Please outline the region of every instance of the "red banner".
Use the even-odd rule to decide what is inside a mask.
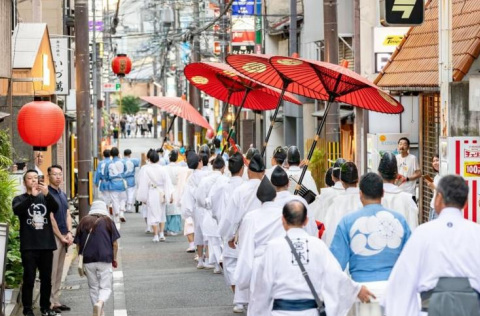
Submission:
[[[255,32],[253,31],[233,31],[232,34],[232,43],[238,43],[251,42],[255,42]]]

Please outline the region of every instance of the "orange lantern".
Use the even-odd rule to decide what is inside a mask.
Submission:
[[[64,114],[60,107],[52,102],[44,101],[34,101],[23,106],[18,113],[17,122],[17,126],[19,134],[23,141],[33,146],[35,151],[46,151],[48,146],[50,146],[58,142],[61,137],[64,130],[65,122]]]
[[[129,73],[131,73],[130,72],[132,68],[132,63],[130,59],[131,58],[128,58],[126,54],[119,54],[113,59],[112,64],[112,71],[119,77],[123,77]]]

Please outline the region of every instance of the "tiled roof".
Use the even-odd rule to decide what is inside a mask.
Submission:
[[[439,50],[438,29],[438,0],[431,0],[427,5],[425,13],[425,22],[420,26],[412,27],[389,61],[375,81],[377,85],[384,88],[403,87],[411,87],[426,88],[439,86],[438,61]],[[453,81],[461,81],[468,72],[473,62],[480,55],[480,0],[453,0],[453,44],[452,48],[453,58]]]

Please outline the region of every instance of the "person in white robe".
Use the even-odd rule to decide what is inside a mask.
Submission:
[[[278,166],[282,167],[283,168],[284,163],[287,158],[287,152],[286,148],[282,146],[278,146],[273,152],[272,158],[271,159],[271,163],[272,167],[267,169],[266,170],[265,174],[270,180],[274,169]]]
[[[247,213],[261,206],[261,202],[256,196],[256,192],[264,175],[265,167],[263,160],[259,154],[252,156],[248,169],[249,180],[245,182],[239,187],[228,193],[230,198],[219,223],[219,232],[225,243],[224,247],[229,253],[228,259],[224,258],[224,273],[228,275],[231,280],[232,285],[235,286],[234,276],[238,255],[238,250],[235,245],[237,233],[243,218]],[[244,312],[244,307],[248,302],[249,297],[248,290],[237,290],[235,287],[235,291],[234,304],[235,302],[234,312]],[[229,159],[241,160],[243,163],[243,158],[240,153],[236,153]]]
[[[154,235],[153,242],[165,241],[164,229],[166,220],[166,204],[173,202],[173,192],[174,188],[167,171],[165,167],[159,164],[159,157],[158,153],[154,152],[150,156],[150,164],[145,165],[145,170],[138,188],[137,199],[147,205],[147,223],[152,227]]]
[[[340,176],[340,168],[347,160],[340,158],[335,161],[332,171],[331,178],[335,184],[332,187],[322,188],[319,194],[314,202],[310,206],[311,210],[312,209],[315,220],[319,221],[324,223],[326,219],[326,214],[328,209],[332,204],[334,199],[338,196],[345,193],[345,190],[339,178]]]
[[[382,200],[382,205],[388,209],[396,211],[404,216],[412,231],[418,226],[418,208],[410,193],[405,192],[396,185],[395,183],[398,176],[398,168],[396,158],[392,153],[387,152],[383,155],[378,167],[378,171],[384,182],[384,196]]]
[[[110,152],[112,157],[111,161],[107,162],[105,167],[106,173],[106,179],[108,183],[108,190],[110,193],[115,221],[116,222],[120,221],[125,222],[126,220],[124,214],[126,208],[127,196],[126,191],[127,187],[126,182],[124,178],[125,164],[119,157],[119,151],[117,147],[113,147]]]
[[[177,162],[178,158],[178,149],[172,149],[169,153],[169,164],[165,167],[168,173],[172,183],[173,187],[173,202],[167,204],[166,211],[167,220],[165,227],[166,235],[176,236],[182,229],[181,211],[178,205],[179,204],[180,196],[177,188],[180,171],[188,168],[182,166]]]
[[[154,150],[150,148],[146,155],[146,164],[140,167],[137,177],[136,190],[138,193],[139,185],[143,180],[146,175],[145,172],[146,168],[145,167],[150,164],[150,156],[153,151],[154,153]],[[141,203],[140,208],[141,213],[143,218],[144,218],[146,225],[145,233],[148,234],[152,233],[152,229],[150,225],[148,224],[147,215],[147,207],[145,204],[138,200],[138,197],[136,197],[136,200]]]
[[[410,230],[404,216],[381,205],[383,193],[383,179],[375,173],[368,173],[361,178],[360,185],[360,198],[364,207],[343,217],[338,225],[334,238],[330,247],[331,251],[338,261],[343,269],[349,268],[349,272],[353,280],[367,286],[375,295],[377,299],[368,304],[357,303],[352,310],[351,316],[383,316],[378,300],[383,296],[387,281],[393,267],[410,235]]]
[[[213,217],[212,212],[212,204],[209,198],[210,192],[217,181],[223,182],[222,179],[225,166],[224,160],[218,155],[212,163],[213,171],[209,175],[204,177],[201,181],[196,192],[196,198],[197,208],[202,210],[203,215],[202,224],[202,230],[206,245],[206,252],[209,256],[205,263],[205,269],[214,268],[214,273],[217,274],[221,273],[220,261],[221,263],[222,244],[221,237],[218,231],[218,224]]]
[[[197,269],[204,269],[204,247],[205,243],[202,229],[203,215],[203,209],[197,207],[196,198],[196,192],[201,180],[209,174],[202,170],[203,166],[203,163],[199,155],[192,151],[187,151],[187,160],[188,168],[193,170],[193,172],[189,177],[182,196],[181,205],[181,210],[184,218],[192,217],[194,225],[194,244],[197,249],[198,259]]]
[[[299,181],[303,168],[301,168],[299,166],[301,162],[301,158],[299,149],[295,146],[291,146],[288,150],[287,155],[288,168],[287,172],[288,176],[293,178],[295,180],[290,182],[289,191],[294,194],[296,186],[295,181]],[[302,184],[308,189],[312,191],[315,195],[319,195],[316,184],[311,173],[311,171],[307,170],[303,179]]]
[[[127,184],[127,188],[126,191],[127,197],[126,212],[133,213],[132,208],[135,202],[136,180],[135,182],[136,168],[140,167],[140,160],[136,158],[131,158],[132,151],[129,148],[124,151],[124,157],[123,162],[125,166],[124,177]]]
[[[368,302],[373,295],[364,287],[351,280],[341,269],[337,261],[330,252],[323,241],[310,235],[301,228],[308,222],[306,206],[297,201],[291,201],[285,207],[283,211],[282,223],[300,258],[310,278],[316,293],[325,300],[326,315],[345,316],[348,312],[357,297],[363,301]],[[255,294],[251,298],[249,309],[249,315],[262,316],[287,316],[291,315],[318,316],[317,304],[312,293],[285,237],[279,237],[268,243],[254,280]]]
[[[324,223],[325,227],[325,232],[322,237],[326,244],[330,246],[336,231],[338,223],[339,223],[342,217],[363,207],[363,206],[360,200],[359,190],[357,186],[358,182],[358,171],[356,165],[352,162],[346,162],[341,167],[340,174],[339,176],[343,186],[345,189],[345,193],[340,195],[333,199],[331,206],[327,210]]]
[[[480,225],[464,218],[463,209],[468,202],[469,188],[464,178],[454,175],[447,175],[442,178],[437,187],[437,194],[435,198],[435,210],[439,215],[437,219],[421,225],[415,229],[397,261],[389,279],[383,303],[387,316],[410,316],[427,315],[427,312],[421,312],[422,307],[429,309],[428,316],[432,309],[445,311],[434,315],[449,315],[462,316],[479,315],[478,294],[480,290]],[[426,306],[427,301],[420,300],[419,294],[426,294],[437,287],[443,282],[453,278],[457,281],[468,279],[469,287],[469,296],[473,293],[473,300],[466,304],[460,304],[462,299],[454,289],[454,287],[448,289],[443,293],[449,296],[449,299],[439,301],[434,305]],[[442,297],[442,292],[438,292],[431,295],[430,302],[434,300],[436,295]],[[471,311],[466,306],[475,306]],[[467,290],[460,295],[465,297]],[[450,303],[458,302],[453,307]]]
[[[193,172],[193,170],[188,168],[188,165],[183,161],[179,163],[177,162],[180,166],[185,168],[178,169],[178,180],[176,188],[176,193],[178,197],[177,204],[177,209],[179,209],[181,215],[184,220],[183,232],[185,237],[186,237],[189,244],[189,246],[186,250],[187,253],[195,253],[194,236],[194,224],[192,216],[186,217],[182,210],[182,203],[183,193],[188,182],[189,177]]]

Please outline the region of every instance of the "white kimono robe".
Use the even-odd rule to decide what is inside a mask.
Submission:
[[[166,222],[166,205],[172,197],[173,191],[173,186],[169,176],[165,168],[158,164],[150,164],[144,166],[144,173],[139,180],[139,186],[137,194],[137,199],[143,203],[146,203],[147,207],[147,221],[148,225],[156,225],[160,223]]]
[[[139,187],[140,183],[142,183],[143,180],[142,179],[146,176],[145,173],[146,167],[151,164],[150,163],[148,160],[147,163],[143,166],[140,169],[137,176],[136,191],[137,192],[139,191]],[[147,219],[147,207],[144,202],[140,207],[141,213],[143,218]],[[136,196],[136,200],[140,202],[141,202],[138,197],[139,196]]]
[[[325,226],[325,232],[322,237],[322,238],[328,246],[330,246],[336,231],[337,226],[343,216],[350,213],[355,211],[363,207],[363,206],[360,200],[359,190],[356,186],[355,188],[349,188],[345,190],[345,194],[340,195],[333,199],[332,204],[327,211],[324,224]]]
[[[332,205],[334,198],[345,193],[345,190],[342,185],[341,181],[337,181],[333,187],[323,188],[321,190],[320,195],[318,195],[315,201],[310,205],[311,210],[312,209],[315,220],[325,223],[325,219],[328,208]]]
[[[413,200],[411,194],[407,193],[402,190],[397,186],[393,184],[388,183],[384,183],[384,196],[382,200],[382,205],[386,208],[398,212],[404,216],[409,226],[412,231],[418,226],[418,208],[416,204]]]
[[[260,316],[285,316],[289,315],[318,316],[317,309],[312,309],[301,311],[272,311],[273,299],[297,300],[302,299],[313,299],[313,296],[292,254],[289,245],[283,236],[269,242],[259,267],[254,281],[255,293],[251,298],[249,309],[249,315]],[[341,269],[337,261],[329,251],[324,242],[315,237],[309,236],[303,229],[293,228],[287,232],[297,249],[304,249],[299,254],[314,286],[318,293],[324,298],[327,315],[338,316],[345,316],[354,302],[360,290],[361,286],[350,279]]]
[[[307,224],[304,228],[311,236],[318,236],[318,228],[313,217],[313,213],[312,210],[306,201],[302,197],[298,195],[294,195],[289,191],[282,191],[278,192],[274,202],[275,202],[282,210],[286,203],[294,200],[299,201],[303,203],[307,209],[307,216],[309,220]]]
[[[203,209],[197,207],[196,202],[196,191],[200,182],[208,173],[202,170],[195,169],[188,179],[186,186],[185,186],[181,201],[181,211],[184,218],[192,217],[195,225],[194,242],[195,246],[204,245],[204,241],[202,229],[203,215]]]
[[[179,174],[180,174],[188,168],[180,166],[177,162],[171,162],[165,167],[171,180],[173,187],[173,202],[167,204],[167,215],[180,215],[181,212],[179,206],[178,208],[179,201],[181,196],[178,194],[177,185],[179,181]]]
[[[307,170],[303,179],[302,183],[305,187],[309,189],[317,195],[319,194],[317,188],[316,184],[312,176],[311,171]],[[301,168],[297,166],[290,166],[288,170],[286,170],[288,177],[293,176],[293,177],[297,182],[299,179],[303,168]],[[289,188],[289,190],[293,195],[297,184],[293,181],[290,181]]]
[[[480,293],[480,225],[463,218],[463,211],[453,208],[444,208],[436,220],[421,225],[417,227],[406,244],[396,263],[390,276],[382,305],[384,305],[388,316],[408,316],[427,315],[421,312],[419,293],[431,290],[435,287],[440,277],[467,277],[473,289]]]

